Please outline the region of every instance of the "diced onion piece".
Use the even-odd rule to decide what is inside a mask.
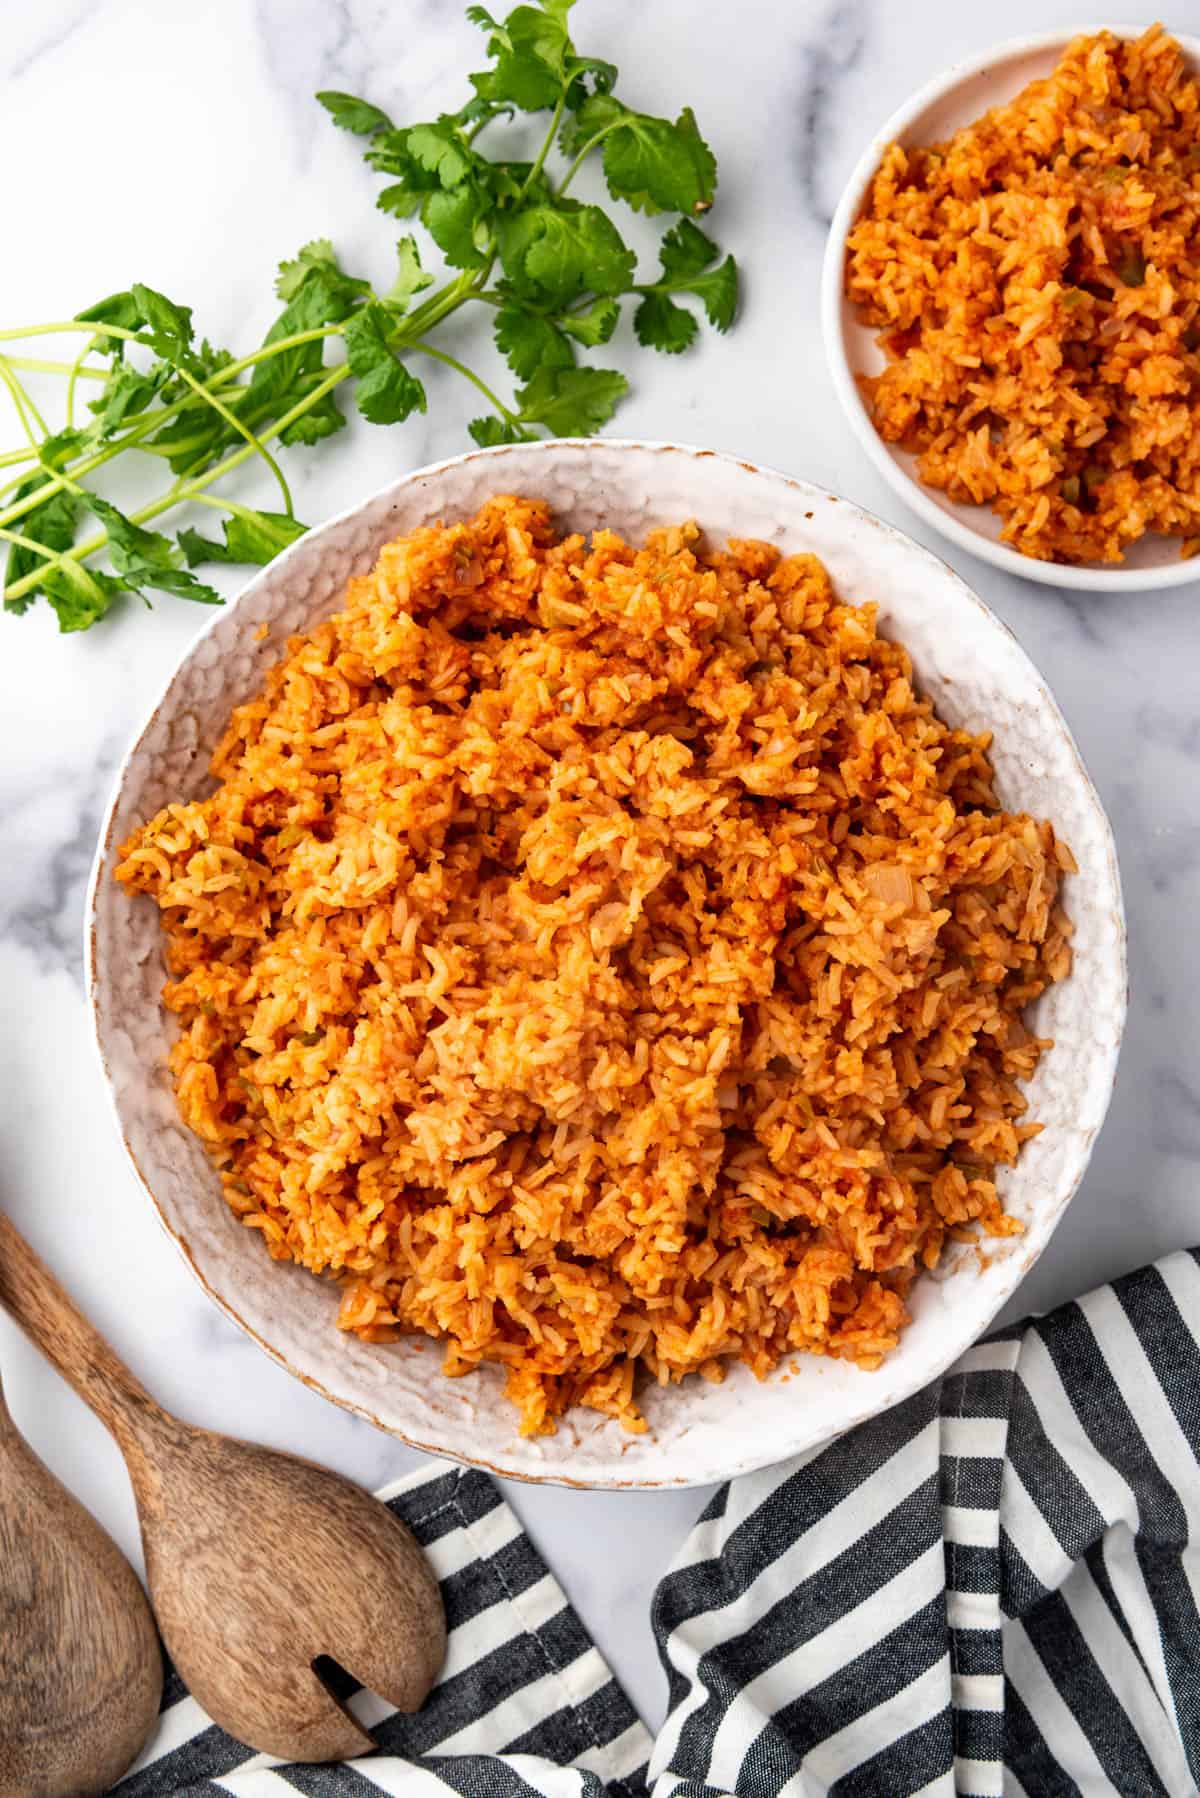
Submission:
[[[899,904],[907,908],[913,904],[913,882],[910,874],[904,867],[891,863],[874,863],[863,871],[863,883],[873,896],[886,905]]]

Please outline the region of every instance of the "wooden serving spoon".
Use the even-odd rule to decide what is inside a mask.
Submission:
[[[0,1392],[0,1798],[91,1798],[108,1790],[135,1759],[158,1717],[163,1681],[162,1661],[153,1618],[137,1577],[108,1535],[59,1483],[28,1446],[12,1422]]]
[[[159,1407],[73,1304],[10,1221],[0,1215],[0,1302],[114,1434],[129,1469],[138,1509],[151,1598],[166,1648],[196,1700],[225,1731],[257,1750],[287,1760],[329,1761],[361,1755],[374,1741],[328,1689],[317,1666],[329,1660],[403,1711],[415,1711],[428,1693],[444,1658],[446,1629],[438,1583],[419,1545],[386,1506],[343,1478],[304,1460],[186,1425]]]

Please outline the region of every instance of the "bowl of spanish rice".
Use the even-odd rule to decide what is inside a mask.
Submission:
[[[843,193],[830,229],[822,280],[823,331],[832,377],[851,426],[874,466],[910,507],[950,541],[1008,572],[1058,587],[1126,593],[1200,580],[1200,432],[1195,401],[1200,372],[1200,43],[1156,28],[1052,33],[999,46],[935,79],[892,116],[866,148]]]
[[[893,529],[813,485],[704,450],[602,439],[501,447],[417,471],[306,536],[257,577],[190,649],[124,761],[99,851],[91,896],[90,982],[100,1053],[124,1144],[159,1217],[216,1303],[297,1377],[411,1443],[518,1477],[596,1487],[704,1484],[798,1453],[898,1401],[938,1374],[979,1334],[1040,1252],[1079,1183],[1109,1096],[1125,1009],[1122,903],[1108,823],[1055,702],[1011,635],[948,568]]]

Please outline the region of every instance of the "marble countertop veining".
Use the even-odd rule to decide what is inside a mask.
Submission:
[[[349,261],[383,276],[389,234],[352,141],[333,130],[309,96],[322,85],[365,91],[403,120],[451,105],[479,45],[456,0],[211,0],[201,12],[179,0],[5,0],[0,6],[0,168],[4,168],[3,324],[63,316],[139,278],[193,305],[201,331],[243,345],[269,321],[273,265],[314,235],[333,235]],[[129,736],[203,619],[185,604],[166,602],[151,616],[131,606],[100,630],[60,640],[46,607],[0,625],[0,1200],[159,1397],[196,1421],[291,1448],[378,1485],[414,1464],[412,1452],[319,1399],[281,1371],[212,1308],[154,1222],[116,1143],[92,1052],[79,953],[84,887],[106,789]],[[864,141],[909,93],[948,63],[1002,37],[1089,22],[1076,0],[1012,0],[1002,9],[920,0],[900,9],[881,0],[746,0],[720,8],[682,0],[584,0],[575,16],[577,39],[620,63],[628,96],[654,110],[690,102],[720,157],[722,185],[711,228],[745,268],[745,312],[734,334],[684,358],[628,357],[635,392],[618,417],[621,432],[721,446],[810,477],[859,501],[940,549],[865,465],[838,410],[821,351],[816,292],[827,219]],[[1200,946],[1200,585],[1147,597],[1097,598],[1022,583],[959,554],[955,565],[1015,630],[1058,695],[1114,822],[1128,904],[1133,998],[1116,1096],[1084,1187],[1018,1302],[1041,1309],[1141,1261],[1198,1238]],[[703,1502],[703,1493],[589,1494],[516,1486],[509,1494],[649,1723],[659,1721],[666,1692],[648,1627],[652,1587]],[[0,1365],[15,1418],[53,1468],[135,1555],[134,1511],[116,1450],[53,1372],[0,1320]],[[431,381],[429,415],[396,430],[357,427],[333,450],[291,457],[300,515],[319,522],[398,471],[462,448],[469,401],[450,375]],[[1124,15],[1150,22],[1158,0],[1125,0]]]

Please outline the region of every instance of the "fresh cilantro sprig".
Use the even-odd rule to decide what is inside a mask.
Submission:
[[[205,562],[264,564],[303,533],[277,448],[316,444],[344,428],[343,392],[369,422],[390,426],[426,409],[421,360],[445,364],[469,380],[488,407],[467,426],[478,445],[593,433],[606,424],[628,388],[624,375],[584,359],[612,338],[628,301],[638,342],[669,354],[689,349],[699,333],[699,313],[722,333],[733,321],[739,293],[736,265],[694,221],[711,207],[718,177],[714,158],[688,108],[672,120],[638,112],[618,98],[613,64],[578,54],[567,29],[572,0],[538,0],[497,19],[478,5],[467,14],[486,33],[488,68],[471,76],[466,104],[429,122],[399,127],[371,101],[332,91],[316,96],[337,125],[362,139],[366,162],[386,180],[376,203],[389,217],[415,221],[433,243],[435,260],[410,233],[399,239],[396,280],[384,292],[344,270],[329,240],[317,239],[281,265],[275,287],[283,308],[257,349],[240,357],[196,339],[190,310],[142,283],[109,297],[69,320],[0,333],[0,342],[77,333],[83,345],[71,363],[0,352],[0,382],[11,396],[26,443],[0,458],[0,541],[8,546],[3,605],[18,614],[43,594],[64,631],[84,630],[105,616],[119,595],[165,593],[217,605],[221,596],[191,571]],[[661,237],[657,275],[645,281],[612,213],[571,192],[581,169],[594,158],[611,197],[644,214],[677,214]],[[445,320],[468,305],[483,310],[515,384],[508,399],[432,337]],[[170,483],[127,513],[93,489],[93,476],[133,453],[169,473]],[[209,490],[253,458],[268,468],[279,490],[281,510],[256,509]],[[548,112],[530,158],[488,154],[483,139],[492,124]],[[60,372],[66,379],[65,426],[50,432],[22,376]],[[148,527],[154,518],[188,503],[223,512],[219,539],[188,525],[172,538]],[[95,391],[85,410],[78,401],[84,384]]]

